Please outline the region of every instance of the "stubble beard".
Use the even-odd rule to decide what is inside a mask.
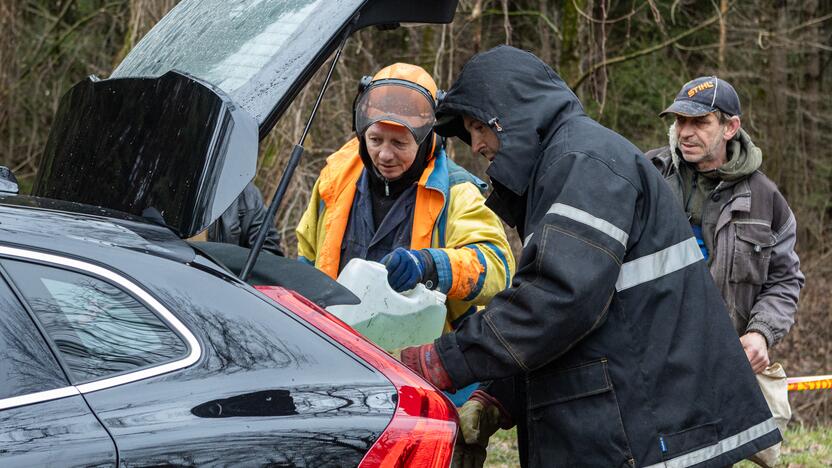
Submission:
[[[694,160],[693,161],[688,159],[682,150],[682,154],[685,160],[689,163],[699,167],[700,165],[709,163],[717,159],[717,151],[722,141],[721,134],[717,134],[709,145],[705,146],[697,139],[696,143],[699,143],[699,147],[704,149],[703,153],[700,157],[693,156]],[[679,144],[681,147],[681,139]]]

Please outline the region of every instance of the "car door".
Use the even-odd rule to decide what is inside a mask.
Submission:
[[[83,405],[87,400],[95,416],[92,422],[107,435],[98,418],[110,432],[119,429],[107,427],[106,417],[96,412],[95,396],[109,389],[170,372],[190,365],[199,358],[199,347],[192,335],[184,337],[173,331],[170,321],[163,320],[153,312],[130,290],[118,283],[130,284],[126,279],[98,266],[57,256],[32,254],[52,261],[42,262],[8,258],[0,260],[3,269],[60,357],[72,385],[67,387]],[[138,419],[155,417],[159,406],[135,404],[143,398],[132,394],[129,388],[120,394],[118,404],[122,408],[137,408],[131,414]],[[153,426],[138,424],[145,431],[152,434]],[[71,463],[91,464],[72,457]],[[110,460],[115,461],[115,451],[111,452]],[[187,459],[179,462],[189,464]],[[108,435],[111,450],[113,445]],[[134,436],[142,437],[141,432]]]
[[[3,467],[60,466],[116,466],[116,452],[114,443],[105,429],[91,411],[77,389],[69,383],[47,342],[15,293],[6,281],[0,279],[0,463]]]

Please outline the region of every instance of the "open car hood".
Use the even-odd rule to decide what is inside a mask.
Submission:
[[[62,98],[34,187],[34,195],[100,206],[160,220],[185,238],[201,232],[219,217],[255,175],[258,139],[266,135],[308,80],[336,48],[346,32],[369,26],[403,23],[446,23],[452,20],[458,0],[182,0],[135,47],[107,80],[88,79],[76,85]]]

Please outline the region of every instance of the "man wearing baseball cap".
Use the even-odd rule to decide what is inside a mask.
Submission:
[[[796,220],[786,201],[773,182],[760,171],[762,152],[741,127],[739,97],[731,84],[715,76],[706,76],[692,80],[684,85],[672,104],[659,115],[673,115],[675,119],[668,132],[669,146],[648,151],[647,155],[662,173],[685,211],[714,280],[721,292],[741,343],[782,432],[791,414],[787,398],[785,374],[780,363],[770,363],[769,349],[783,339],[794,322],[799,293],[805,281],[795,249]],[[756,461],[773,467],[779,455],[779,445],[758,454]]]

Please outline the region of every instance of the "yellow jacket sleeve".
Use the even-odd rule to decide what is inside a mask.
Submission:
[[[320,196],[319,189],[319,181],[316,181],[307,207],[296,229],[298,256],[298,260],[314,265],[316,263],[319,240],[319,227],[320,221],[323,217],[323,203]]]
[[[449,299],[464,302],[466,306],[487,304],[493,296],[509,286],[511,277],[515,267],[512,253],[501,222],[498,218],[485,204],[485,199],[478,189],[472,183],[461,183],[451,187],[445,231],[445,248],[436,248],[430,249],[436,263],[440,290],[447,293]]]

